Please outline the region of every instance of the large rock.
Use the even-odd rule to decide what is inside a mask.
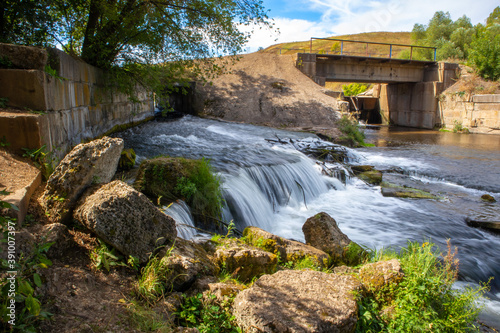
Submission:
[[[289,261],[296,262],[308,257],[314,260],[322,267],[329,267],[330,256],[322,250],[316,248],[299,242],[286,239],[278,236],[256,227],[248,227],[244,230],[243,235],[247,241],[248,241],[253,245],[275,254],[279,255],[281,261]]]
[[[306,241],[306,243],[329,254],[335,264],[358,265],[362,260],[365,252],[360,246],[353,242],[339,229],[335,220],[326,213],[322,212],[310,218],[306,221],[302,228]]]
[[[246,332],[354,332],[356,325],[358,308],[353,293],[360,289],[360,284],[353,276],[330,274],[309,270],[300,271],[284,270],[271,275],[266,275],[258,279],[251,288],[244,290],[237,295],[234,301],[234,314],[237,322]]]
[[[172,249],[168,249],[163,258],[167,272],[166,281],[166,285],[171,287],[171,290],[183,292],[190,288],[196,280],[200,277],[208,275],[213,275],[215,272],[215,267],[208,255],[202,246],[193,242],[179,238],[176,238],[175,243]]]
[[[153,251],[160,246],[171,243],[176,237],[177,233],[174,220],[160,211],[150,202],[148,198],[125,183],[120,181],[114,181],[100,187],[96,190],[89,189],[79,202],[74,212],[74,218],[98,235],[103,240],[114,247],[127,256],[131,255],[138,258],[141,263],[146,262]]]
[[[225,271],[243,282],[249,282],[255,277],[257,277],[263,274],[270,274],[276,271],[278,260],[276,255],[266,251],[245,244],[237,240],[229,240],[219,247],[215,253],[214,257],[221,270],[227,270]]]
[[[105,137],[86,144],[79,144],[69,153],[62,160],[48,180],[45,191],[41,199],[41,203],[54,222],[58,222],[65,223],[70,219],[72,210],[75,206],[77,201],[82,194],[90,185],[108,183],[112,178],[116,170],[124,144],[122,139]]]
[[[365,265],[360,268],[359,276],[364,288],[368,291],[375,293],[391,285],[397,285],[403,279],[404,275],[400,263],[396,258],[388,261],[382,261]]]

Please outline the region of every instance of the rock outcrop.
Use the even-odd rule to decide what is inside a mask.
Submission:
[[[112,178],[116,171],[121,152],[124,144],[122,139],[105,137],[85,144],[79,144],[69,153],[64,158],[56,168],[48,180],[45,191],[40,202],[53,221],[64,223],[69,221],[72,211],[76,204],[79,198],[88,187],[93,184],[101,184],[109,182]]]
[[[75,219],[94,232],[107,243],[113,246],[125,255],[137,257],[141,263],[146,262],[153,251],[160,246],[171,243],[176,237],[177,233],[174,220],[160,211],[141,193],[121,181],[114,181],[98,188],[94,191],[90,188],[79,202],[73,214]]]
[[[375,185],[379,185],[382,181],[382,172],[375,170],[373,166],[365,165],[360,165],[358,166],[351,166],[351,169],[356,176],[362,180],[370,184]]]
[[[353,276],[330,274],[309,270],[300,271],[284,270],[271,275],[266,275],[258,279],[251,288],[242,291],[236,297],[233,305],[236,322],[247,332],[354,332],[356,325],[358,308],[352,292],[360,289],[360,284]]]
[[[370,292],[376,292],[381,290],[390,285],[397,284],[403,279],[404,273],[398,260],[396,258],[388,261],[382,261],[363,265],[360,269],[359,276],[364,288]]]
[[[249,282],[255,277],[265,274],[270,274],[276,271],[278,260],[275,254],[247,245],[237,240],[229,240],[219,247],[215,253],[214,258],[221,270],[224,270],[242,282]]]
[[[360,246],[353,242],[339,229],[335,220],[330,216],[327,213],[321,212],[310,218],[306,221],[302,228],[307,244],[308,244],[329,254],[335,264],[346,264],[351,266],[359,264],[363,259],[365,252]]]
[[[165,284],[175,291],[183,292],[190,288],[197,279],[202,276],[215,274],[215,267],[208,255],[201,245],[180,238],[176,238],[175,243],[172,249],[167,249],[167,252],[163,256],[165,266],[165,270],[167,273]]]
[[[256,246],[272,253],[279,255],[281,261],[289,261],[296,262],[308,257],[316,261],[319,266],[324,267],[328,267],[330,260],[330,256],[322,250],[299,242],[286,239],[278,236],[256,227],[248,227],[244,230],[243,235],[247,241]]]

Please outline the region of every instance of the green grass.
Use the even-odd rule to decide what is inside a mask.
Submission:
[[[339,143],[347,145],[351,147],[364,146],[368,146],[364,141],[365,137],[364,133],[359,129],[357,121],[351,119],[345,115],[337,122],[338,129],[342,132],[342,136],[338,138]]]
[[[380,259],[398,258],[405,275],[401,282],[397,285],[389,285],[377,291],[368,293],[358,298],[360,314],[356,332],[474,332],[478,330],[474,323],[481,309],[477,302],[487,289],[486,284],[476,288],[467,288],[463,290],[456,290],[451,287],[458,277],[458,261],[455,257],[456,253],[449,244],[447,253],[443,255],[434,244],[426,242],[422,244],[415,242],[408,242],[407,247],[401,250],[399,254],[392,252],[380,252],[375,255],[373,261]]]
[[[339,39],[361,41],[377,42],[382,43],[394,43],[406,45],[412,44],[410,32],[372,32],[370,33],[364,33],[348,35],[334,36],[328,37]],[[344,54],[360,56],[365,56],[368,50],[368,55],[380,57],[389,57],[389,46],[385,45],[369,45],[367,51],[366,44],[344,42],[343,49]],[[300,52],[304,52],[308,53],[310,50],[310,40],[287,43],[283,43],[270,46],[260,52],[273,53],[279,53],[281,48],[281,54],[294,54]],[[336,41],[326,40],[313,40],[312,45],[313,53],[331,54],[340,52],[340,43]],[[407,52],[405,52],[408,48],[393,46],[392,55],[403,59]],[[313,36],[317,38],[322,36]]]

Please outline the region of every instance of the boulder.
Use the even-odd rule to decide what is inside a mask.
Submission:
[[[74,218],[96,234],[107,243],[111,245],[127,256],[131,255],[138,258],[141,263],[148,261],[150,254],[161,245],[170,244],[176,237],[177,233],[174,220],[160,211],[150,202],[148,198],[125,183],[120,181],[114,181],[94,189],[89,189],[80,200],[73,214]]]
[[[375,170],[364,172],[357,174],[357,177],[366,182],[373,185],[379,185],[382,181],[382,172]]]
[[[291,261],[295,263],[308,257],[316,261],[318,265],[324,268],[329,266],[330,258],[328,254],[321,250],[306,244],[296,241],[289,240],[278,236],[256,227],[247,227],[243,233],[244,238],[251,244],[272,253],[279,255],[279,260],[286,262]]]
[[[360,173],[372,171],[374,170],[374,166],[368,165],[351,165],[350,167],[354,174],[358,174]]]
[[[418,189],[408,187],[400,186],[390,183],[386,182],[381,183],[382,189],[381,187],[381,192],[384,197],[412,198],[413,199],[432,199],[436,200],[440,198],[426,191]]]
[[[374,293],[379,291],[390,285],[398,284],[404,278],[404,273],[398,260],[396,258],[388,261],[383,261],[367,264],[361,267],[359,273],[360,280],[366,290]]]
[[[170,249],[166,249],[163,253],[165,266],[168,273],[166,277],[166,285],[171,287],[172,290],[176,291],[183,292],[190,288],[197,279],[203,276],[215,274],[215,267],[203,247],[190,241],[180,238],[176,238],[174,246]]]
[[[242,282],[249,282],[255,277],[257,277],[263,274],[270,274],[276,271],[278,260],[276,255],[258,248],[247,245],[237,240],[229,240],[217,249],[214,255],[215,260],[221,270],[224,270]]]
[[[56,168],[48,180],[45,190],[40,202],[42,206],[54,222],[66,223],[70,220],[72,211],[80,197],[87,188],[93,184],[99,184],[108,183],[112,178],[116,171],[121,152],[123,148],[123,139],[115,138],[104,137],[104,138],[87,143],[78,145],[69,153],[64,158]]]
[[[310,218],[306,221],[302,228],[307,244],[323,251],[329,254],[335,264],[341,264],[341,263],[353,266],[357,265],[362,262],[366,252],[357,244],[353,242],[339,229],[335,220],[330,216],[327,213],[321,212]]]
[[[47,225],[43,226],[40,235],[40,240],[44,243],[53,242],[46,255],[50,258],[59,258],[63,256],[70,248],[76,244],[72,236],[65,225],[58,223],[54,223]]]
[[[271,275],[265,275],[258,279],[251,288],[241,291],[236,297],[233,304],[233,313],[239,326],[246,332],[354,332],[356,326],[358,308],[353,292],[359,290],[361,285],[354,277],[347,275],[339,275],[309,270],[298,271],[290,270],[283,270]]]
[[[481,199],[486,202],[490,202],[492,203],[496,202],[496,199],[492,196],[488,194],[485,194],[481,196]]]
[[[471,227],[479,228],[488,230],[493,232],[500,233],[500,221],[493,221],[479,220],[467,217],[466,220],[467,225]]]

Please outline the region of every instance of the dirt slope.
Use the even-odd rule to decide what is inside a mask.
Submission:
[[[281,55],[262,53],[253,53],[245,55],[231,67],[231,73],[221,75],[214,80],[212,86],[208,85],[197,88],[197,108],[203,115],[233,121],[285,128],[302,128],[311,129],[335,136],[335,123],[339,116],[336,99],[324,94],[324,88],[316,84],[295,67],[295,55]]]

